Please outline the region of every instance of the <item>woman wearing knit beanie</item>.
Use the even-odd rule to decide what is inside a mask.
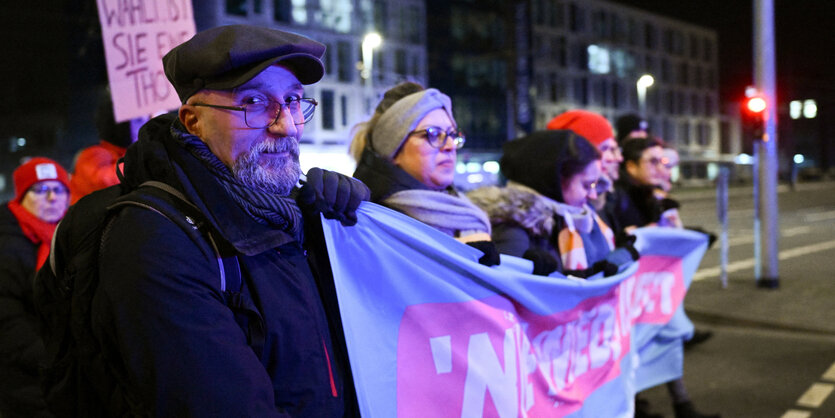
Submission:
[[[608,192],[612,191],[613,183],[619,178],[619,166],[623,160],[620,147],[614,137],[614,132],[608,120],[600,114],[584,110],[569,110],[553,118],[547,125],[548,130],[569,130],[586,139],[600,151],[603,174],[599,182],[598,197],[589,201],[592,205],[603,217],[604,221],[611,226],[611,220],[606,217],[602,211],[606,203]]]
[[[44,347],[37,328],[37,317],[33,309],[32,281],[35,273],[47,258],[52,237],[56,226],[67,210],[69,197],[69,181],[67,173],[57,162],[46,158],[33,158],[13,171],[15,198],[0,208],[0,327],[3,331],[0,335],[0,378],[0,416],[45,416],[46,408],[40,389],[38,371],[45,356]]]
[[[483,265],[498,265],[498,254],[490,241],[491,226],[486,214],[455,189],[453,183],[458,149],[464,144],[465,138],[458,130],[453,114],[450,97],[435,89],[424,89],[420,84],[405,82],[393,87],[386,92],[371,119],[356,126],[351,152],[358,162],[354,177],[364,182],[371,191],[371,201],[401,212],[483,251],[485,255],[479,260]]]

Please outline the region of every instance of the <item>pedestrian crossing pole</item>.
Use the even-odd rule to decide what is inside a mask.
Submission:
[[[777,157],[776,78],[774,23],[774,7],[773,0],[753,0],[754,14],[753,56],[754,70],[754,83],[763,94],[769,110],[765,117],[765,127],[762,140],[756,142],[754,148],[757,173],[754,184],[755,212],[754,226],[755,230],[755,275],[758,287],[773,289],[779,288],[778,259],[778,242],[779,234],[777,192],[778,163]]]

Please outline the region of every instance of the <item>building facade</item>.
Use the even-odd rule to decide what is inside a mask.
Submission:
[[[652,132],[679,150],[682,157],[680,180],[685,182],[709,179],[715,176],[719,161],[732,161],[731,154],[722,154],[718,75],[718,41],[716,31],[613,3],[597,0],[532,0],[530,4],[531,28],[531,54],[533,63],[535,126],[542,129],[553,116],[569,109],[582,108],[598,112],[613,121],[619,116],[628,113],[644,114]],[[655,83],[646,88],[644,100],[639,96],[638,79],[645,74],[651,75]]]
[[[552,117],[571,108],[583,108],[601,113],[613,121],[624,113],[644,113],[653,132],[681,151],[682,159],[679,178],[684,182],[712,179],[720,161],[732,162],[733,147],[722,143],[723,129],[718,93],[718,41],[715,31],[603,0],[502,0],[486,2],[463,0],[209,0],[194,5],[198,29],[227,24],[244,23],[273,27],[307,35],[327,45],[325,78],[307,91],[320,102],[315,119],[306,128],[302,144],[305,154],[319,159],[316,163],[350,173],[354,165],[346,153],[353,125],[368,118],[383,90],[401,81],[411,80],[439,88],[452,97],[459,126],[468,136],[467,146],[461,153],[461,174],[485,174],[476,166],[496,159],[504,141],[545,126]],[[384,42],[374,50],[367,79],[361,70],[370,64],[363,59],[362,45],[365,34],[379,32]],[[645,100],[640,100],[635,82],[646,73],[656,80],[646,91]],[[473,178],[494,180],[493,172]]]

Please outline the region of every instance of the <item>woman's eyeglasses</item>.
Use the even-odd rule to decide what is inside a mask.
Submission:
[[[420,135],[424,137],[431,146],[437,149],[443,148],[446,144],[448,139],[451,139],[455,149],[461,149],[466,141],[465,136],[461,133],[454,129],[444,130],[441,127],[431,126],[423,129],[410,132],[408,136],[415,135]]]
[[[47,185],[40,185],[38,186],[34,186],[29,189],[29,191],[37,195],[46,195],[51,192],[56,195],[63,195],[69,192],[67,188],[61,185],[53,186],[51,187]]]

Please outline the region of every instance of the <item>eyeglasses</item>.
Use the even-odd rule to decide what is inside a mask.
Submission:
[[[591,192],[592,188],[599,195],[603,194],[609,190],[611,186],[611,180],[604,176],[602,176],[589,187],[588,191]]]
[[[420,135],[424,137],[431,146],[437,149],[443,148],[446,144],[448,139],[452,140],[455,149],[461,149],[466,141],[465,136],[461,133],[454,129],[450,129],[446,131],[439,127],[431,126],[424,129],[410,132],[408,135]]]
[[[57,185],[51,187],[47,185],[40,185],[38,186],[33,186],[28,190],[37,195],[41,196],[46,195],[51,192],[56,195],[63,195],[68,193],[68,189],[62,185]]]
[[[202,103],[192,103],[193,106],[199,106],[244,112],[245,120],[246,125],[251,128],[260,129],[269,127],[275,124],[278,120],[281,114],[282,110],[289,112],[293,120],[296,125],[303,125],[311,120],[318,102],[314,99],[310,98],[291,98],[282,103],[271,101],[266,101],[254,103],[249,103],[238,106],[227,106]]]
[[[656,167],[661,166],[665,166],[666,168],[666,163],[665,159],[660,159],[655,157],[651,157],[653,158],[649,158],[643,159],[641,160],[647,162],[651,165]]]

